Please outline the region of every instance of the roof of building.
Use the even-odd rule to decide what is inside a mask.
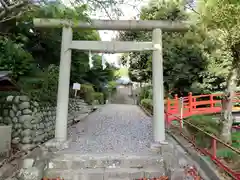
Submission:
[[[0,91],[20,91],[20,89],[16,82],[10,77],[11,73],[11,71],[0,71]]]

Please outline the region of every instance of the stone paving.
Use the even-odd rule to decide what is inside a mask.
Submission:
[[[132,105],[109,104],[101,108],[87,117],[84,122],[77,124],[69,130],[69,136],[71,136],[73,141],[71,143],[69,148],[64,151],[72,151],[82,153],[132,153],[143,152],[147,153],[149,150],[149,146],[152,141],[152,130],[151,119],[145,115],[143,111],[139,107]]]
[[[109,104],[101,107],[95,112],[91,114],[84,120],[69,129],[69,136],[72,140],[69,145],[69,147],[56,153],[54,158],[50,161],[48,170],[45,175],[53,178],[57,176],[65,177],[63,179],[105,179],[103,180],[127,179],[131,180],[144,177],[156,177],[162,175],[171,176],[171,179],[190,179],[188,178],[183,178],[184,174],[184,168],[187,166],[197,166],[186,154],[186,152],[172,139],[167,136],[168,145],[164,145],[159,151],[152,151],[150,148],[150,143],[153,142],[151,118],[146,115],[138,106],[132,105]]]

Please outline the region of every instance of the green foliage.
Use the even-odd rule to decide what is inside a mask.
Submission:
[[[153,112],[153,104],[152,99],[142,99],[140,103],[141,103],[141,104],[145,109],[151,111],[149,112]]]
[[[198,74],[203,71],[206,66],[207,61],[206,57],[203,52],[203,48],[200,43],[203,42],[206,36],[202,35],[197,29],[192,29],[188,32],[179,33],[175,32],[163,32],[163,55],[164,79],[165,91],[168,92],[177,93],[182,92],[186,94],[191,90],[192,83],[202,81]],[[170,1],[165,2],[159,1],[150,1],[149,5],[144,7],[141,11],[140,19],[147,20],[177,20],[175,21],[183,20],[187,20],[188,16],[184,10],[184,4],[179,3]],[[147,82],[151,80],[152,68],[151,52],[142,52],[140,53],[130,53],[130,65],[129,72],[130,78],[134,81],[143,82]],[[151,41],[151,34],[144,32],[124,32],[120,38],[124,40]],[[123,58],[123,63],[127,63],[126,58]]]
[[[90,104],[92,104],[94,100],[94,91],[95,93],[93,86],[89,84],[82,84],[81,86],[80,93],[80,97],[82,97],[85,101],[86,102]]]
[[[234,160],[233,159],[238,157],[238,155],[234,152],[231,150],[227,148],[223,148],[218,150],[217,151],[217,157],[222,158],[228,161],[230,160]]]
[[[5,71],[11,71],[12,73],[13,78],[17,80],[19,77],[20,76],[27,75],[32,70],[33,62],[34,62],[32,57],[30,53],[25,51],[23,45],[20,43],[15,42],[8,38],[3,36],[0,36],[0,70]]]
[[[99,92],[94,92],[93,95],[94,100],[97,100],[99,104],[104,104],[104,94]]]
[[[222,128],[221,124],[218,124],[212,115],[197,115],[195,116],[189,117],[187,120],[194,125],[200,128],[204,131],[219,137]],[[211,141],[212,139],[208,137],[208,136],[192,127],[186,123],[184,125],[190,133],[191,135],[195,135],[196,139],[196,142],[198,146],[206,148],[211,148]],[[221,148],[221,146],[218,142],[217,157],[222,158],[228,161],[231,160],[238,158],[238,155],[230,149],[226,148]],[[240,132],[236,132],[232,133],[232,146],[236,148],[240,148]]]
[[[115,71],[115,76],[120,77],[125,77],[129,75],[128,70],[128,68],[121,68]]]
[[[240,132],[233,132],[232,135],[232,146],[238,149],[240,148]]]
[[[114,71],[115,73],[115,68],[110,66],[107,62],[107,66],[104,70],[102,67],[101,56],[96,55],[94,56],[93,57],[93,63],[94,67],[88,71],[86,73],[84,78],[83,78],[85,82],[86,82],[90,83],[94,85],[94,89],[97,91],[102,92],[106,89],[105,88],[104,86],[109,82],[113,82],[111,81],[115,78]]]
[[[220,123],[219,125],[214,118],[214,116],[210,115],[195,115],[193,116],[192,116],[188,118],[187,117],[187,122],[188,121],[194,125],[195,125],[200,128],[206,132],[207,132],[214,135],[219,136],[219,132],[220,132],[222,127]],[[188,128],[191,129],[191,127]],[[194,127],[193,129],[195,129]]]
[[[49,66],[46,70],[36,75],[39,75],[32,78],[28,77],[22,77],[19,81],[20,86],[23,91],[24,92],[32,99],[37,101],[43,104],[47,104],[56,105],[57,96],[58,80],[59,71],[59,67],[55,65],[49,65]]]
[[[217,152],[217,157],[225,159],[227,161],[234,161],[235,167],[237,167],[236,171],[237,169],[238,171],[240,166],[239,158],[239,154],[235,153],[235,152],[228,148],[223,148],[219,149],[218,147]],[[237,149],[239,149],[240,147],[240,132],[233,132],[232,135],[232,146]]]
[[[38,29],[33,27],[32,19],[36,17],[39,18],[56,18],[60,19],[69,18],[75,20],[90,21],[88,14],[88,6],[84,5],[72,7],[70,8],[58,2],[52,2],[42,5],[37,5],[29,12],[19,17],[17,25],[15,23],[5,23],[0,29],[0,31],[4,29],[4,36],[0,36],[0,70],[11,70],[13,73],[13,77],[25,93],[33,99],[41,101],[41,102],[55,104],[56,102],[58,75],[58,69],[60,58],[61,35],[62,31],[61,28]],[[88,64],[89,60],[89,54],[81,51],[72,51],[71,83],[78,82],[82,84],[92,84],[94,90],[102,92],[104,91],[104,84],[114,79],[114,73],[115,69],[108,64],[104,71],[102,68],[100,55],[94,55],[94,68],[90,69]],[[98,32],[90,30],[74,30],[73,35],[73,39],[80,40],[100,40]],[[90,104],[92,101],[91,93],[85,96],[85,97]]]
[[[116,91],[117,85],[116,81],[109,81],[107,87],[107,91],[110,93],[114,93]]]
[[[203,130],[204,132],[208,132],[209,134],[216,135],[218,138],[219,136],[222,128],[221,124],[218,124],[215,119],[214,121],[214,116],[208,115],[197,115],[187,118],[187,121]],[[211,138],[204,133],[191,126],[186,123],[184,125],[190,133],[190,134],[195,135],[197,145],[201,146],[202,147],[208,147],[208,149],[211,145]]]
[[[144,86],[146,87],[142,87],[140,93],[139,98],[142,99],[152,99],[152,86]]]

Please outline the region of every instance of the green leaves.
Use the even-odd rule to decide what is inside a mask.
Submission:
[[[22,16],[17,24],[6,24],[4,28],[4,33],[7,33],[7,36],[0,36],[0,70],[10,70],[13,72],[13,76],[18,82],[24,93],[26,93],[33,99],[46,103],[56,104],[59,68],[59,62],[60,60],[62,32],[61,28],[45,29],[38,29],[33,26],[32,19],[35,18],[64,18],[73,19],[77,24],[79,21],[90,21],[88,14],[88,9],[87,5],[82,5],[72,8],[67,7],[58,2],[51,2],[41,6],[35,6],[34,10]],[[75,82],[93,84],[91,85],[95,90],[104,91],[103,84],[114,78],[114,69],[108,64],[106,69],[102,71],[101,57],[97,55],[94,58],[95,67],[90,70],[88,65],[89,57],[88,52],[72,51],[71,83]],[[73,35],[73,40],[99,40],[100,38],[97,31],[74,30]]]
[[[238,32],[239,32],[240,28],[240,19],[239,15],[240,9],[240,2],[234,0],[230,1],[222,0],[206,0],[208,1],[204,4],[200,4],[200,9],[202,13],[200,17],[202,21],[205,26],[212,29],[212,28],[216,29],[225,36],[225,40],[230,46],[240,41],[240,36]]]
[[[207,61],[205,56],[203,52],[203,48],[201,44],[206,36],[204,36],[199,32],[195,29],[191,29],[189,32],[183,33],[163,32],[163,48],[164,82],[166,91],[172,91],[172,88],[176,90],[172,93],[177,93],[180,91],[186,92],[191,91],[191,85],[196,81],[201,80],[198,74],[205,69]],[[141,13],[141,19],[164,20],[176,21],[187,20],[187,14],[183,11],[184,7],[183,4],[177,2],[173,2],[151,1],[148,6],[142,8]],[[129,53],[130,64],[129,73],[130,77],[134,81],[138,81],[142,82],[151,80],[152,68],[152,64],[151,60],[152,54],[151,52],[141,52],[139,53]],[[141,32],[123,32],[120,37],[123,40],[151,41],[151,33]]]
[[[29,74],[29,72],[31,69],[33,61],[33,59],[30,53],[27,52],[23,49],[22,44],[17,43],[5,37],[0,37],[0,70],[8,70],[12,71],[13,78],[18,79],[19,77],[20,76]]]

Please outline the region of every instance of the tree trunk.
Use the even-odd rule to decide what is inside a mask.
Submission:
[[[222,126],[221,136],[222,140],[226,142],[226,143],[230,143],[232,142],[231,137],[231,132],[233,120],[232,111],[233,101],[235,94],[236,87],[238,82],[239,73],[238,72],[240,68],[240,53],[239,48],[240,50],[240,44],[236,44],[231,47],[231,48],[233,60],[232,65],[232,69],[230,73],[229,74],[227,82],[227,88],[222,100],[222,112],[221,117],[223,128]]]
[[[233,70],[229,75],[226,92],[224,93],[222,101],[222,110],[221,119],[222,125],[221,138],[224,142],[229,143],[231,143],[231,131],[233,120],[232,111],[232,107],[233,103],[232,103],[235,93],[236,86],[237,82],[237,74],[236,69],[233,69]]]

